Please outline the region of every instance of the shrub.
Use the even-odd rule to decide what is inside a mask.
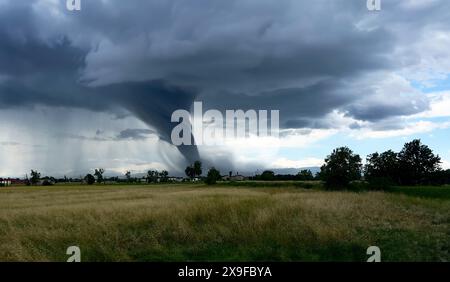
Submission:
[[[312,170],[301,170],[297,175],[297,179],[303,181],[310,181],[314,180],[314,177],[311,171]]]
[[[221,176],[219,171],[213,167],[209,170],[206,178],[205,181],[207,185],[213,185],[217,183],[217,181],[221,179]]]
[[[92,174],[88,174],[85,176],[85,180],[88,185],[91,185],[95,183],[95,178]]]
[[[261,175],[261,180],[266,181],[271,181],[275,180],[275,175],[273,171],[264,171]]]
[[[391,187],[395,185],[395,184],[390,177],[372,177],[370,180],[369,185],[369,189],[372,190],[383,190],[383,191],[387,190]]]
[[[44,180],[42,183],[42,186],[51,186],[54,184],[52,182],[48,180]]]
[[[353,181],[348,184],[347,189],[350,191],[357,192],[361,192],[366,191],[370,189],[370,185],[368,182],[364,181]]]
[[[314,188],[314,185],[310,183],[304,183],[303,185],[302,183],[302,188],[306,189],[310,189]]]

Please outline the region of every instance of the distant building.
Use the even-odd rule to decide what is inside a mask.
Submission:
[[[12,186],[11,185],[11,181],[8,179],[0,179],[0,187]]]
[[[169,177],[168,180],[170,182],[183,182],[184,178],[182,177]]]
[[[229,174],[230,175],[222,176],[222,180],[227,181],[244,181],[248,179],[248,178],[242,175],[241,176],[238,172],[236,175],[232,175],[232,174],[231,170]]]
[[[28,184],[26,180],[16,179],[9,178],[5,179],[4,178],[0,178],[0,187],[13,186],[20,186]]]

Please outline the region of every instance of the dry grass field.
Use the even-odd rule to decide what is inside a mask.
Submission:
[[[0,188],[0,261],[65,261],[68,257],[65,253],[68,246],[80,246],[82,261],[363,261],[367,260],[366,249],[374,245],[381,247],[382,261],[450,261],[450,199],[444,198],[420,197],[403,193],[369,192],[328,192],[315,189],[307,190],[296,187],[260,188],[244,187],[209,187],[200,185],[178,185],[70,186]]]

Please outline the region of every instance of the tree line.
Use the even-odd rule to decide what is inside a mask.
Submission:
[[[362,162],[362,158],[347,147],[336,148],[325,158],[324,164],[315,176],[310,170],[302,170],[296,175],[276,175],[273,171],[267,170],[260,174],[249,178],[250,180],[273,181],[293,180],[306,181],[319,180],[323,181],[327,189],[345,189],[357,182],[368,184],[370,189],[385,189],[394,185],[437,185],[450,184],[450,170],[441,170],[441,157],[434,154],[432,150],[418,139],[405,143],[400,152],[389,150],[381,153],[377,152],[368,155],[364,166]],[[213,167],[208,170],[206,177],[202,177],[202,165],[201,161],[195,161],[192,165],[186,166],[185,173],[190,181],[202,180],[209,185],[215,184],[222,179],[220,171]],[[143,178],[148,183],[169,182],[169,173],[165,171],[149,170]],[[31,170],[31,178],[26,180],[28,185],[36,185],[39,181],[43,185],[50,185],[58,181],[52,177],[45,177],[41,179],[39,171]],[[93,174],[88,174],[81,180],[90,185],[97,183],[105,183],[104,169],[100,168],[94,170]],[[126,171],[124,181],[115,176],[111,179],[117,182],[125,181],[129,183],[141,182],[138,178],[133,178],[130,171]]]
[[[146,183],[156,183],[158,182],[165,183],[169,181],[169,175],[168,171],[164,170],[160,172],[156,170],[149,170],[146,175],[142,178],[146,180]],[[94,184],[95,182],[99,183],[104,183],[104,179],[103,175],[104,173],[104,169],[94,169],[94,175],[88,173],[84,178],[85,182],[90,185]],[[125,181],[129,183],[135,183],[139,182],[139,179],[131,176],[131,172],[126,170],[125,177]],[[120,180],[116,177],[112,179],[117,182]]]
[[[334,149],[331,154],[325,158],[324,163],[319,172],[315,175],[309,170],[302,170],[296,175],[277,175],[273,171],[267,170],[262,173],[251,178],[252,180],[271,181],[296,180],[303,181],[322,180],[327,188],[332,189],[345,189],[350,187],[354,183],[358,181],[363,182],[371,189],[377,189],[381,190],[396,185],[437,185],[450,184],[450,170],[445,170],[441,169],[441,159],[439,155],[435,155],[432,150],[418,139],[405,143],[401,151],[397,152],[390,150],[380,153],[376,152],[367,156],[365,165],[362,164],[362,158],[347,147],[342,147]]]
[[[440,155],[435,155],[432,150],[418,139],[405,143],[401,151],[397,153],[391,150],[380,153],[376,152],[367,156],[365,165],[363,167],[361,157],[347,147],[336,148],[325,160],[325,164],[321,168],[318,178],[324,181],[327,188],[334,189],[348,187],[352,181],[364,180],[374,189],[383,189],[393,185],[437,185],[450,183],[450,170],[442,170],[440,165],[441,161]]]

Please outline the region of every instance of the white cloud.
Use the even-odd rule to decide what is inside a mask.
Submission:
[[[446,117],[450,117],[450,92],[446,91],[447,92],[439,92],[431,93],[427,95],[429,97],[430,103],[430,110],[424,112],[417,115],[412,116],[409,118],[414,118],[421,117],[425,118]]]
[[[443,169],[450,169],[450,161],[446,160],[442,160],[442,161],[441,165]]]
[[[124,175],[129,170],[132,174],[137,173],[144,173],[148,171],[149,170],[156,170],[160,171],[169,169],[164,164],[157,162],[151,162],[147,163],[137,164],[130,163],[125,160],[118,160],[118,161],[123,163],[123,166],[118,166],[110,167],[105,169],[106,171],[116,173],[122,175]]]
[[[237,168],[245,169],[262,168],[277,168],[317,166],[321,164],[324,160],[310,157],[300,160],[292,160],[280,158],[279,152],[283,149],[297,149],[312,148],[315,144],[336,134],[339,131],[335,129],[295,129],[283,131],[281,138],[267,137],[231,138],[225,140],[224,144],[220,146],[208,146],[204,145],[199,147],[200,154],[207,157],[212,161],[228,160],[233,165]]]
[[[403,0],[402,2],[401,0],[400,6],[403,8],[411,10],[423,9],[439,3],[442,0]]]
[[[437,129],[446,129],[450,128],[450,122],[442,122],[440,123],[428,121],[419,121],[417,122],[408,123],[404,128],[392,130],[374,130],[366,128],[349,133],[351,134],[349,135],[357,139],[376,138],[384,138],[397,137],[408,136],[418,134],[431,132]]]
[[[274,161],[271,165],[271,167],[276,168],[292,168],[313,167],[317,167],[321,166],[324,162],[324,159],[322,159],[311,157],[309,157],[304,159],[298,160],[292,160],[285,158],[280,158]]]

